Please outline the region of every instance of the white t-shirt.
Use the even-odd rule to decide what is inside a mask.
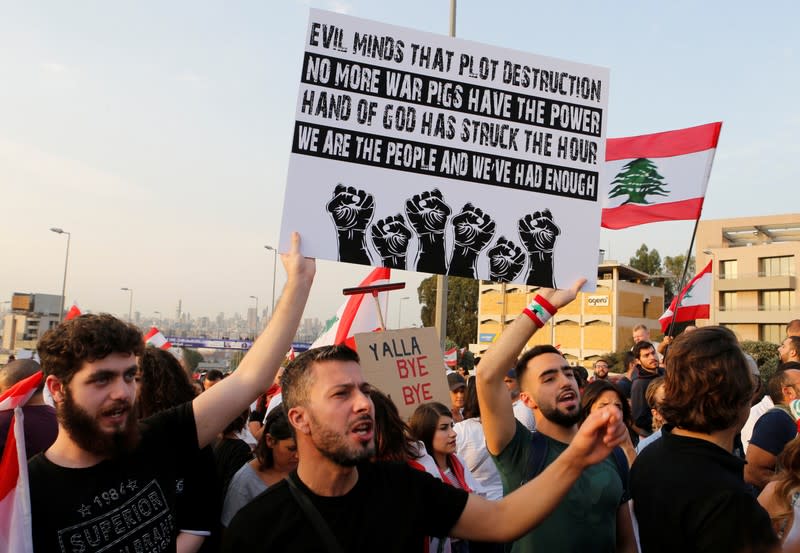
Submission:
[[[483,488],[488,499],[493,500],[498,500],[502,498],[503,493],[501,477],[486,447],[485,436],[481,421],[477,418],[470,418],[455,424],[454,429],[457,435],[456,440],[456,455],[463,460],[465,467]]]
[[[529,431],[533,432],[536,428],[536,422],[532,410],[519,399],[513,402],[512,406],[515,418],[526,427]]]

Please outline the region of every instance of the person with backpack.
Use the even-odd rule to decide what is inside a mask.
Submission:
[[[573,369],[557,349],[549,345],[537,345],[516,359],[536,331],[544,326],[557,310],[573,301],[586,280],[580,279],[568,290],[540,289],[531,304],[500,336],[484,355],[477,371],[477,389],[487,446],[494,459],[500,473],[505,494],[511,493],[555,462],[567,449],[579,431],[578,423],[581,419],[580,393]],[[537,527],[513,542],[512,553],[540,551],[591,552],[635,551],[636,547],[627,500],[627,463],[623,452],[617,447],[616,452],[600,463],[585,469],[550,516]],[[536,422],[536,432],[531,432],[514,418],[510,397],[504,383],[504,375],[515,362],[520,388],[520,399],[533,411]],[[617,466],[621,462],[624,472]]]

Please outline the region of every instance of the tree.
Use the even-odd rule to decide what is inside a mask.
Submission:
[[[668,191],[665,187],[664,177],[658,173],[657,166],[651,160],[644,158],[638,158],[627,163],[610,184],[615,185],[609,193],[609,198],[627,195],[628,199],[621,205],[630,203],[637,204],[650,204],[651,202],[647,200],[647,196],[651,195],[668,196]]]
[[[665,292],[665,302],[667,305],[671,302],[674,295],[678,293],[681,288],[681,278],[683,275],[686,257],[683,253],[674,257],[666,256],[663,261],[663,274],[667,277],[664,282]],[[692,255],[689,260],[689,265],[686,274],[686,279],[683,283],[683,287],[696,275],[696,268],[695,259]]]
[[[183,357],[185,365],[187,372],[191,375],[196,369],[200,362],[204,360],[203,356],[197,351],[193,349],[187,348],[183,348]]]
[[[662,271],[661,264],[661,258],[659,252],[655,249],[651,250],[643,243],[632,258],[630,258],[629,265],[634,268],[651,275],[660,275]],[[644,281],[648,284],[653,285],[660,285],[661,281],[658,277]]]
[[[460,277],[447,277],[448,288],[447,301],[447,338],[451,339],[457,347],[465,347],[476,340],[479,287],[479,281],[472,279]],[[421,282],[418,288],[418,296],[421,307],[421,318],[424,326],[433,326],[435,321],[436,297],[436,276],[431,276]]]

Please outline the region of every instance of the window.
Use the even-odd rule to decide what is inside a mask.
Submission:
[[[759,340],[769,342],[781,344],[786,335],[786,325],[776,324],[761,324],[759,327]]]
[[[732,279],[737,278],[738,272],[738,260],[724,260],[720,262],[720,279]]]
[[[794,308],[795,300],[795,292],[791,290],[776,290],[772,291],[763,291],[759,292],[759,310],[764,311],[786,311]]]
[[[759,258],[759,270],[760,276],[793,276],[795,273],[795,269],[794,256],[784,256],[780,257]]]
[[[720,311],[731,311],[736,310],[737,306],[737,292],[720,292]]]

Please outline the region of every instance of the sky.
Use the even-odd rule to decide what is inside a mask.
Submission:
[[[16,292],[61,293],[67,237],[49,231],[54,226],[71,232],[66,301],[87,310],[127,315],[129,294],[119,288],[133,288],[133,309],[145,316],[174,314],[178,299],[192,316],[244,313],[258,295],[260,307],[271,304],[274,254],[263,245],[277,245],[300,68],[310,6],[440,34],[448,33],[449,1],[382,1],[153,1],[15,2],[0,0],[0,206],[0,303]],[[799,179],[800,125],[797,23],[800,4],[774,0],[765,10],[741,1],[599,2],[568,0],[549,2],[502,1],[459,3],[456,35],[473,41],[611,68],[608,137],[629,136],[724,121],[702,218],[706,219],[789,213]],[[642,242],[668,256],[686,252],[694,223],[677,221],[601,233],[599,245],[608,257],[626,262]],[[318,260],[316,281],[305,314],[327,320],[344,300],[340,289],[356,285],[370,269]],[[388,326],[419,324],[416,288],[425,275],[395,271],[392,280],[408,283],[406,290],[391,295]],[[278,295],[284,277],[278,258]],[[397,316],[400,297],[410,297]]]

